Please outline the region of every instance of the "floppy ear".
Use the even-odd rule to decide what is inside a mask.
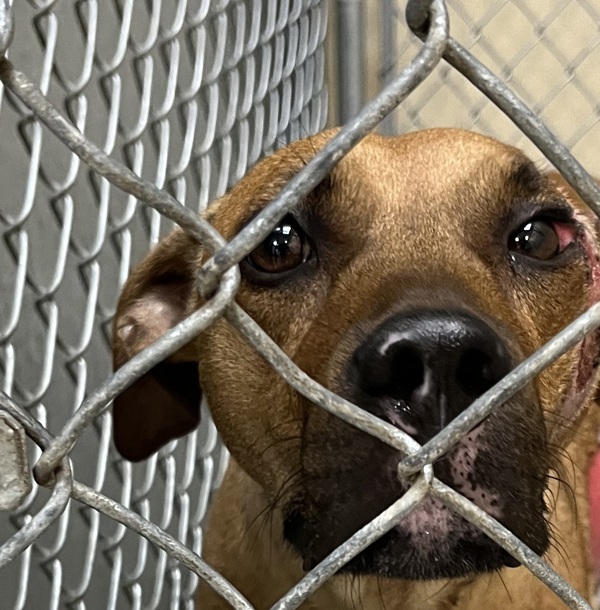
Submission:
[[[177,230],[166,238],[135,268],[122,291],[113,325],[113,362],[115,371],[187,316],[190,299],[194,285],[194,277],[198,244],[181,230]],[[145,374],[113,400],[113,434],[115,445],[122,456],[131,461],[138,461],[146,458],[168,442],[186,434],[196,428],[200,418],[199,409],[201,397],[197,365],[191,346],[186,346]]]

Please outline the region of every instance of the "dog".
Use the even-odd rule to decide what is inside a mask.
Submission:
[[[331,390],[424,443],[509,372],[600,298],[600,265],[595,217],[557,177],[544,174],[521,151],[481,135],[454,129],[435,129],[389,138],[371,134],[362,140],[240,265],[242,280],[236,300],[305,372]],[[126,459],[141,460],[198,426],[200,397],[206,396],[214,421],[232,457],[212,506],[202,555],[258,609],[268,608],[339,545],[403,495],[408,487],[396,477],[400,453],[312,404],[287,385],[226,320],[220,319],[184,348],[132,384],[114,403],[114,441]],[[591,599],[593,575],[586,470],[595,450],[600,417],[593,398],[597,384],[599,334],[595,331],[471,431],[434,466],[436,476],[505,525],[534,551],[542,555],[583,595]],[[524,567],[472,525],[434,499],[427,498],[387,534],[358,555],[301,606],[312,610],[385,609],[559,609],[565,605]],[[114,323],[114,362],[116,369],[206,302],[196,291],[195,276],[210,254],[181,229],[166,237],[133,271],[121,294]],[[256,165],[235,187],[208,209],[204,216],[229,240],[256,215],[333,135],[331,130],[289,145]],[[197,606],[206,610],[230,607],[215,592],[201,583]]]

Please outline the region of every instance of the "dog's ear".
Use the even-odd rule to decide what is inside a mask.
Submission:
[[[190,299],[194,285],[196,263],[199,250],[198,244],[181,230],[177,230],[166,238],[133,270],[121,294],[113,326],[113,362],[115,371],[187,316]],[[197,366],[191,346],[187,346],[149,371],[115,398],[113,406],[113,432],[115,445],[122,456],[131,461],[138,461],[146,458],[168,442],[186,434],[196,428],[200,418],[199,409],[201,397]]]

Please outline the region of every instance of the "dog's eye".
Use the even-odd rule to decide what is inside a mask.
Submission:
[[[575,238],[575,228],[569,223],[556,221],[545,218],[531,219],[510,235],[508,244],[509,250],[535,259],[544,261],[552,259],[562,252]]]
[[[282,221],[260,245],[248,256],[248,262],[256,269],[264,273],[275,274],[283,273],[292,270],[307,261],[311,253],[310,245],[305,234],[292,217],[287,215]]]

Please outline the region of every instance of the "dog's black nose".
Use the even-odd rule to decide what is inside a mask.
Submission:
[[[466,408],[478,397],[510,371],[512,362],[508,349],[495,331],[484,321],[465,311],[421,310],[406,314],[393,316],[380,325],[361,347],[354,353],[353,363],[356,368],[360,390],[374,410],[385,411],[382,415],[408,432],[421,442],[428,440]]]

